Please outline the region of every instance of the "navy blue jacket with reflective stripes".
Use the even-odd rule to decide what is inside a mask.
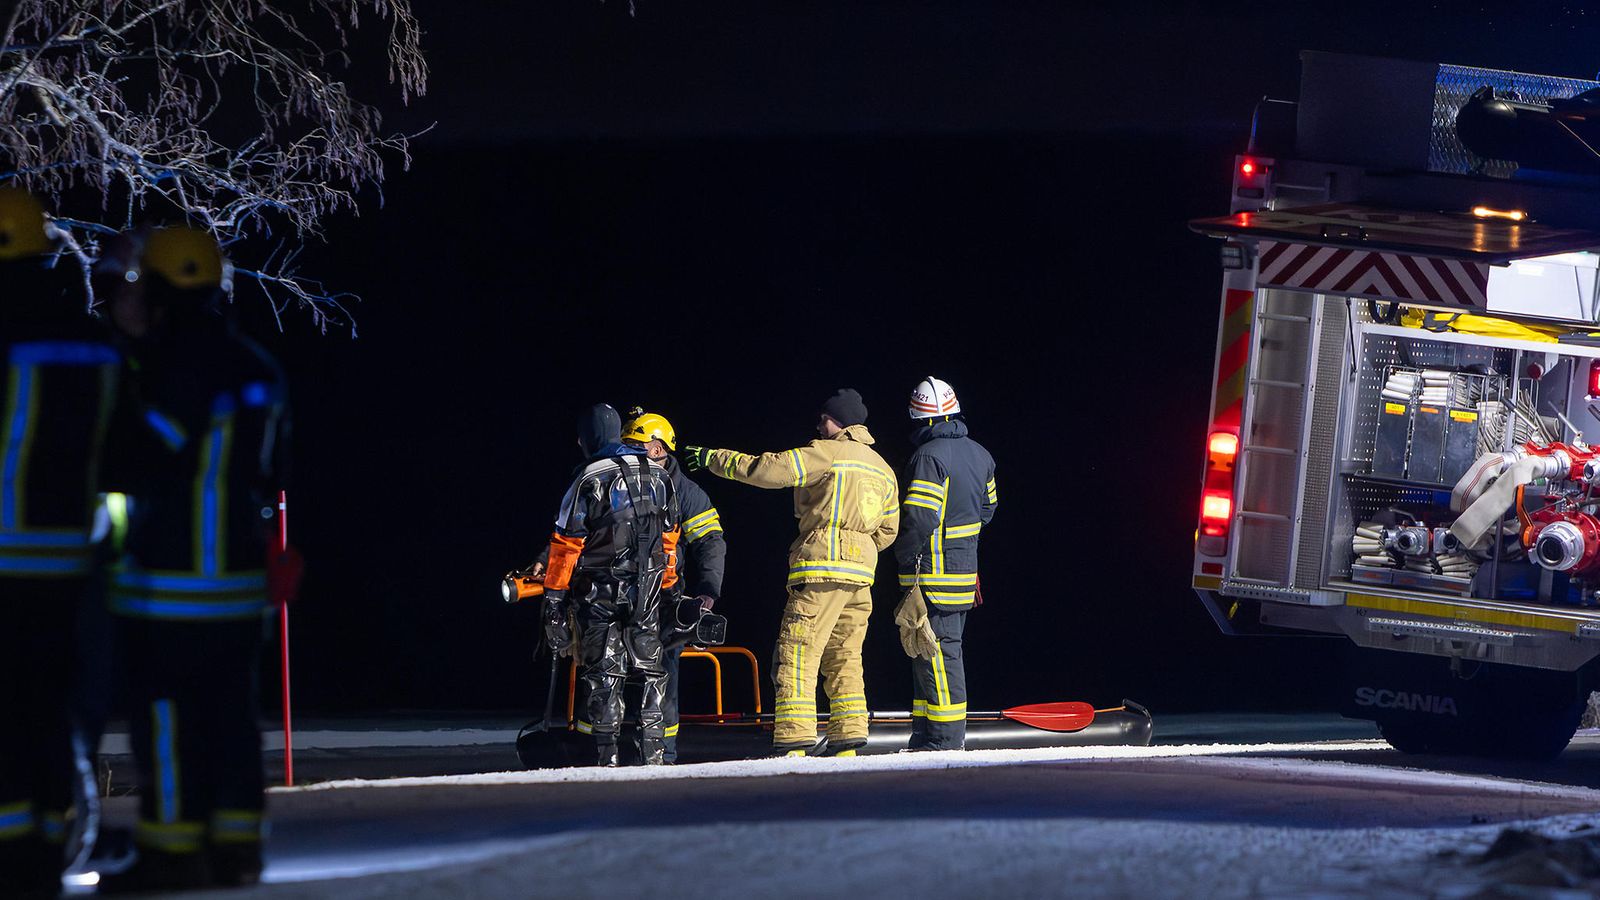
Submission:
[[[107,429],[119,392],[121,361],[106,332],[84,311],[80,272],[75,264],[64,261],[52,270],[33,260],[0,264],[0,365],[4,370],[0,408],[0,577],[66,577],[87,575],[92,557],[89,541],[97,490],[97,481]]]
[[[270,518],[286,473],[288,426],[287,389],[280,367],[262,348],[227,329],[220,319],[205,317],[138,355],[140,366],[134,387],[142,414],[136,432],[119,434],[113,449],[138,458],[125,490],[132,495],[126,558],[112,577],[112,610],[125,615],[200,621],[257,617],[266,607],[265,560]]]
[[[687,596],[707,595],[720,599],[725,567],[726,545],[719,513],[704,490],[685,473],[674,457],[668,456],[663,462],[671,474],[677,491],[682,525],[682,537],[679,554],[680,576]]]
[[[959,419],[944,419],[918,429],[913,438],[916,448],[906,468],[906,493],[901,505],[900,531],[894,546],[902,586],[919,583],[928,602],[936,609],[955,611],[972,607],[977,583],[979,533],[991,520],[998,502],[993,458],[983,446],[968,436],[966,424]]]

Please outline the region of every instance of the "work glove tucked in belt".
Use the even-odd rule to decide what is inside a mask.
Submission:
[[[932,659],[940,650],[929,620],[926,603],[919,585],[914,585],[906,591],[895,612],[894,619],[899,631],[901,644],[908,657]]]
[[[568,606],[563,596],[555,596],[556,592],[547,592],[542,611],[546,644],[557,657],[569,656],[572,652],[573,633],[568,616]]]

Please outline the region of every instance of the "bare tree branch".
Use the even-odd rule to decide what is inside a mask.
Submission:
[[[381,185],[390,155],[409,168],[411,135],[385,132],[380,111],[352,97],[339,74],[349,66],[349,48],[363,9],[389,23],[385,44],[389,79],[405,102],[426,92],[427,67],[409,0],[303,0],[293,5],[261,0],[18,0],[0,35],[0,182],[12,181],[56,200],[63,229],[74,234],[70,253],[86,266],[92,263],[99,229],[125,229],[140,215],[181,219],[211,231],[235,252],[283,227],[295,244],[322,235],[322,220],[335,212],[355,210],[361,188]],[[316,326],[349,325],[348,294],[330,291],[293,269],[297,252],[278,248],[262,264],[237,271],[258,281],[278,316],[291,305],[309,310]],[[85,186],[101,198],[96,211],[67,208]]]

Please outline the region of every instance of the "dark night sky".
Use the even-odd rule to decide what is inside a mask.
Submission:
[[[398,128],[434,123],[408,173],[392,170],[383,208],[331,223],[329,245],[310,250],[306,267],[362,295],[359,339],[312,337],[303,321],[275,341],[297,380],[299,444],[292,524],[312,568],[295,624],[297,693],[305,710],[531,708],[538,702],[533,611],[500,604],[497,576],[534,556],[575,459],[571,422],[589,402],[640,403],[669,415],[684,441],[763,451],[805,442],[821,398],[843,384],[863,390],[883,454],[898,467],[908,451],[903,399],[916,378],[934,372],[957,386],[974,433],[997,457],[1003,504],[981,550],[987,604],[969,622],[968,667],[975,706],[1130,696],[1157,709],[1314,706],[1326,700],[1332,641],[1234,641],[1218,635],[1187,587],[1218,293],[1215,247],[1185,230],[1187,218],[1224,211],[1231,156],[1242,147],[1256,98],[1294,96],[1300,49],[1327,49],[1584,76],[1600,65],[1600,19],[1560,4],[1521,4],[1518,20],[1487,11],[1502,4],[1119,3],[694,3],[568,1],[554,4],[419,3],[434,75],[426,98],[389,116]],[[788,495],[702,478],[723,513],[732,549],[724,604],[734,640],[768,656],[783,598],[784,549],[794,534]],[[910,684],[889,613],[896,592],[884,586],[868,643],[868,693],[875,708],[903,708]]]

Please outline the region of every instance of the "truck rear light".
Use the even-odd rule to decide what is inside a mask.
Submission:
[[[1208,443],[1209,464],[1216,466],[1225,466],[1231,470],[1237,453],[1238,443],[1238,436],[1230,432],[1214,432],[1209,436]]]
[[[1595,398],[1600,397],[1600,359],[1596,359],[1591,361],[1589,368],[1588,379],[1588,388],[1587,393],[1589,398]]]
[[[1207,455],[1198,540],[1198,549],[1203,555],[1220,556],[1225,554],[1233,513],[1233,489],[1234,469],[1239,447],[1239,434],[1228,430],[1219,430],[1209,433],[1207,440]]]
[[[1229,494],[1208,490],[1203,497],[1201,534],[1212,536],[1225,536],[1231,519],[1232,507],[1232,499]]]

